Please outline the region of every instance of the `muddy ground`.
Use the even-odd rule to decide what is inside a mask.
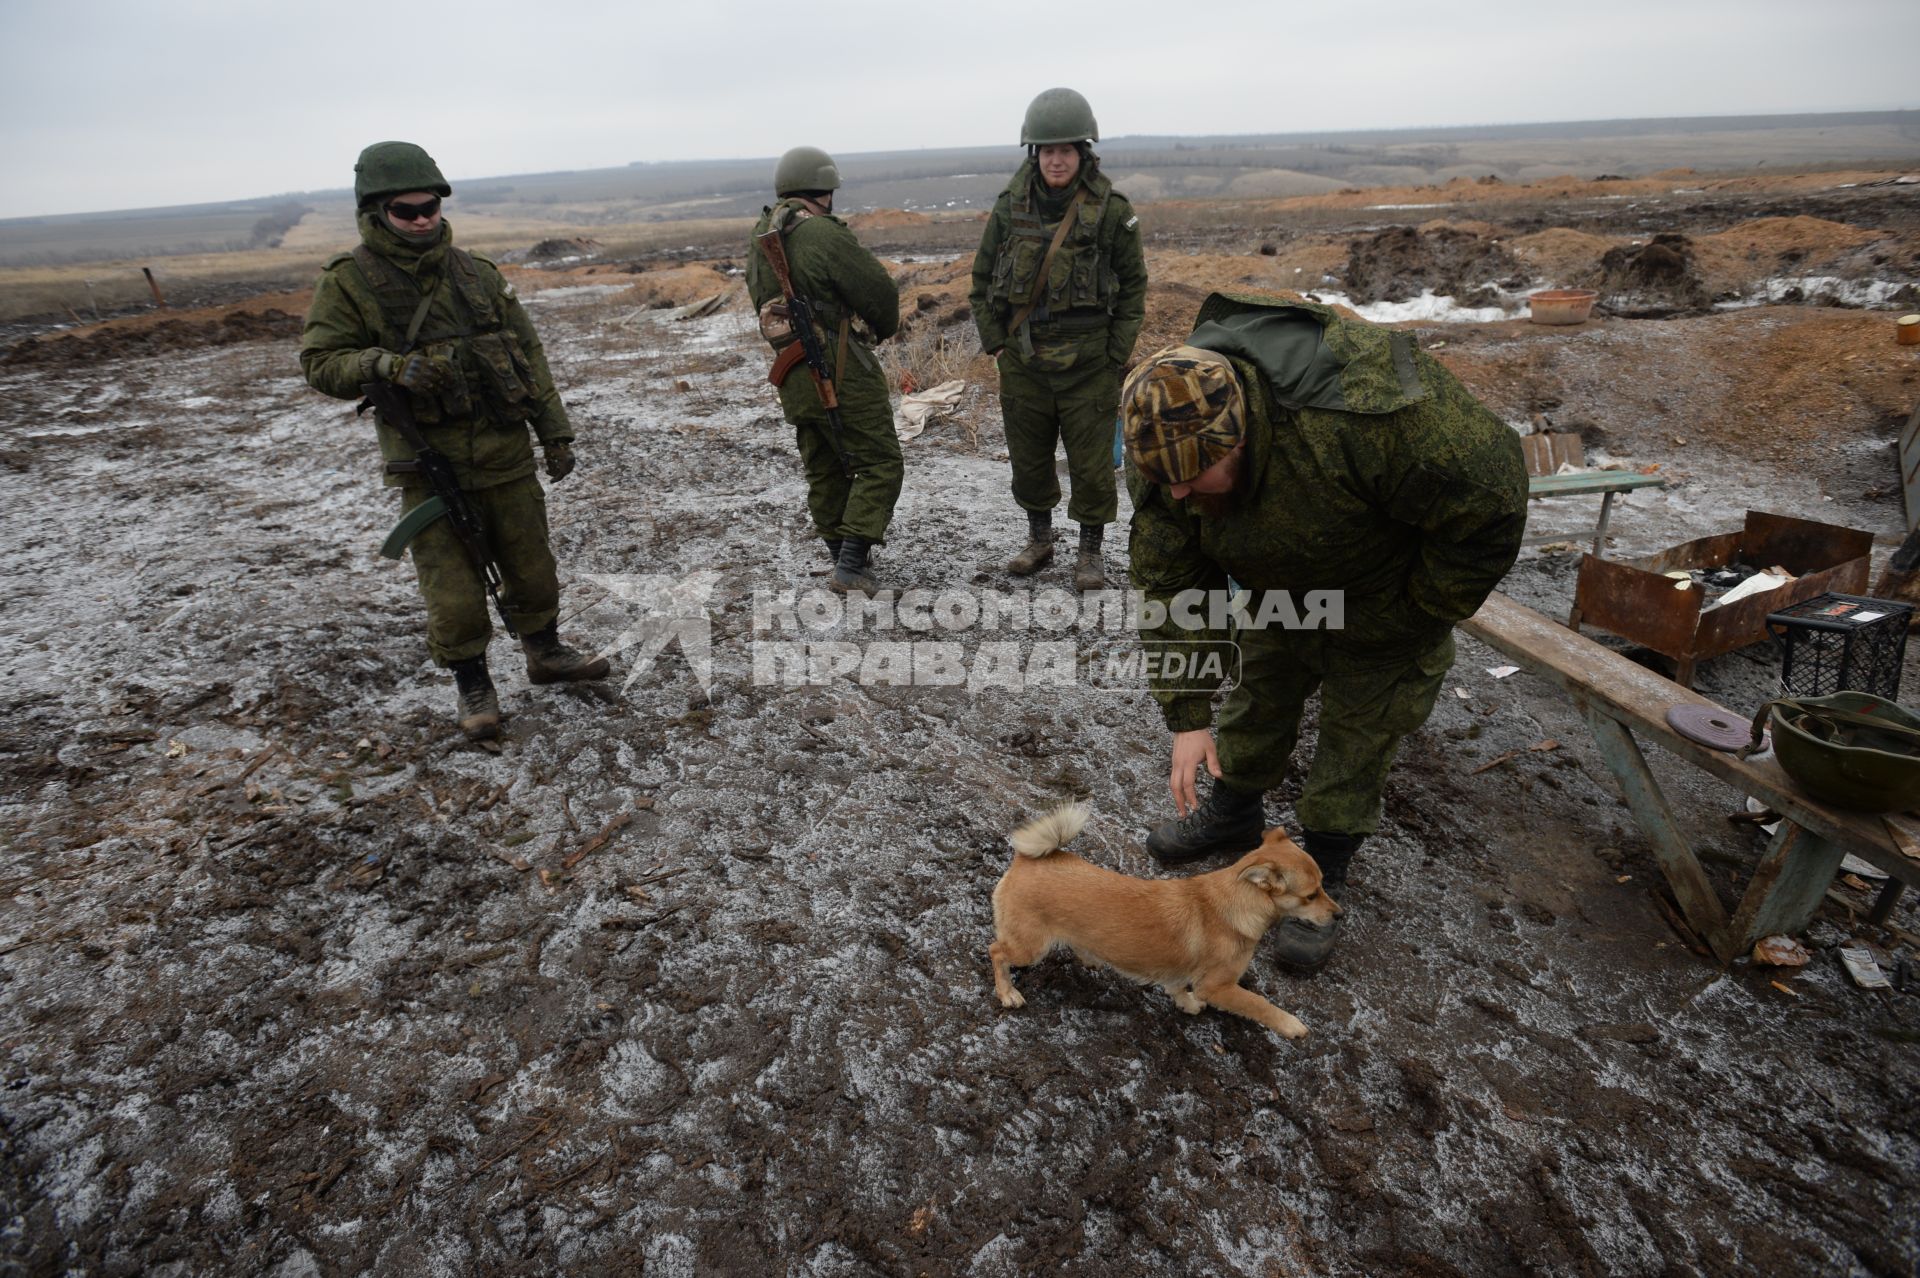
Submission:
[[[712,629],[707,686],[678,640],[625,687],[531,689],[505,640],[492,649],[510,734],[497,755],[458,740],[449,683],[426,659],[410,570],[374,554],[395,514],[363,423],[306,389],[279,325],[0,365],[0,496],[8,512],[0,581],[0,875],[0,1195],[9,1263],[24,1273],[1283,1274],[1904,1274],[1920,1266],[1920,997],[1854,989],[1832,952],[1847,935],[1904,943],[1829,906],[1804,970],[1721,969],[1668,923],[1661,876],[1571,704],[1471,641],[1391,779],[1385,826],[1357,863],[1344,948],[1319,977],[1292,979],[1257,957],[1247,981],[1310,1025],[1301,1043],[1055,958],[1021,974],[1027,1007],[1006,1013],[990,996],[988,899],[1014,826],[1069,796],[1093,805],[1086,856],[1151,875],[1138,838],[1167,812],[1164,731],[1138,689],[865,686],[845,674],[793,689],[755,682],[755,597],[821,583],[792,445],[761,379],[761,350],[740,308],[679,322],[625,290],[570,278],[530,298],[582,437],[580,471],[550,494],[568,630],[635,668],[650,588],[681,582]],[[1663,466],[1674,484],[1621,503],[1613,553],[1628,557],[1737,525],[1748,506],[1831,519],[1891,539],[1902,524],[1887,443],[1913,397],[1914,364],[1880,312],[1781,306],[1547,331],[1516,321],[1417,329],[1507,419],[1572,422],[1598,457]],[[908,444],[909,481],[880,571],[901,586],[996,592],[1019,533],[988,399]],[[1729,899],[1760,844],[1726,819],[1741,797],[1656,751],[1656,768]],[[1126,651],[1128,633],[1085,625],[1063,632],[951,631],[979,681],[998,643],[1071,642],[1082,657]],[[1757,647],[1704,665],[1700,689],[1741,710],[1766,698],[1778,664]],[[1575,556],[1528,549],[1504,589],[1550,612],[1571,602]],[[1537,509],[1536,528],[1577,534],[1594,503],[1565,498]],[[1207,284],[1168,273],[1165,312]],[[1268,797],[1271,820],[1292,826],[1293,782]],[[1256,246],[1216,241],[1214,251],[1261,270]],[[845,623],[814,638],[878,639]]]

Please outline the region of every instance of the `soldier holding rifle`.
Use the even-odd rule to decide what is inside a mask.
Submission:
[[[530,680],[536,684],[606,678],[610,663],[567,646],[557,635],[558,581],[528,427],[541,443],[548,477],[557,482],[574,469],[574,432],[553,384],[540,340],[517,297],[490,261],[455,247],[440,205],[452,190],[429,154],[410,142],[381,142],[364,149],[354,170],[361,245],[326,264],[306,319],[299,357],[309,385],[331,396],[372,402],[388,485],[401,488],[403,519],[385,549],[392,558],[410,547],[427,613],[427,646],[434,661],[456,676],[460,727],[473,740],[497,737],[502,716],[485,657],[492,632],[487,597],[524,648]]]

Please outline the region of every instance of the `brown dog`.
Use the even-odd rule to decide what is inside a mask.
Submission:
[[[1322,925],[1341,910],[1322,890],[1319,866],[1278,828],[1266,831],[1261,845],[1228,868],[1180,879],[1142,880],[1104,869],[1060,849],[1080,833],[1088,816],[1084,805],[1066,805],[1012,834],[1016,855],[992,894],[996,938],[990,947],[996,992],[1003,1007],[1021,1007],[1025,1000],[1012,984],[1009,967],[1032,965],[1058,943],[1067,945],[1089,966],[1108,965],[1133,978],[1163,986],[1180,1009],[1193,1015],[1207,1004],[1257,1021],[1288,1039],[1303,1037],[1308,1031],[1298,1019],[1238,983],[1266,929],[1282,917],[1300,917]]]

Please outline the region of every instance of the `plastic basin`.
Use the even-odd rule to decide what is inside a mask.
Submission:
[[[1530,320],[1535,323],[1551,325],[1573,325],[1583,323],[1589,318],[1598,294],[1591,290],[1546,290],[1531,294],[1528,299]]]

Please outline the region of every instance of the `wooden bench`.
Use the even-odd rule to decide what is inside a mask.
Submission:
[[[1920,859],[1903,854],[1898,839],[1920,848],[1920,825],[1910,817],[1889,818],[1829,808],[1802,795],[1770,755],[1743,760],[1680,736],[1666,721],[1667,709],[1676,704],[1720,706],[1497,592],[1460,628],[1528,671],[1560,684],[1585,716],[1639,826],[1648,837],[1687,920],[1724,963],[1744,953],[1762,936],[1803,931],[1849,852],[1890,875],[1868,917],[1885,923],[1906,886],[1920,887]],[[1761,801],[1784,818],[1731,914],[1712,888],[1642,752],[1636,733]]]
[[[1538,433],[1520,437],[1528,474],[1530,498],[1604,494],[1599,517],[1593,533],[1593,555],[1604,558],[1604,542],[1615,495],[1643,488],[1665,486],[1666,479],[1652,475],[1621,471],[1580,470],[1558,474],[1561,465],[1585,468],[1584,448],[1577,432],[1557,433]],[[1540,544],[1568,539],[1562,534],[1542,534],[1525,537],[1522,544]]]

